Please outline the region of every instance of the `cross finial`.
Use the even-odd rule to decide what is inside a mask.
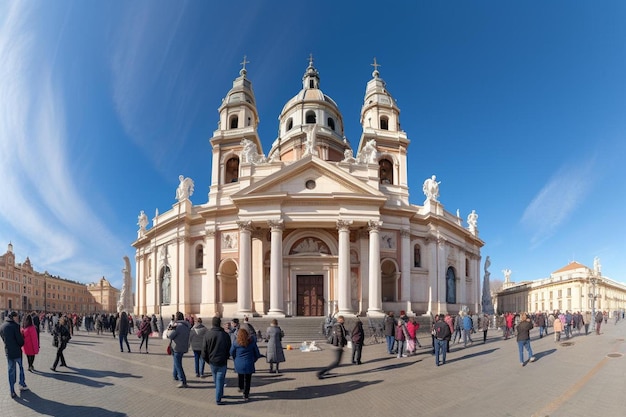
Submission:
[[[374,68],[376,73],[377,71],[378,73],[378,67],[382,66],[381,65],[377,63],[377,61],[376,57],[374,57],[373,62],[373,64],[371,64]]]
[[[309,59],[309,66],[312,67],[313,65],[313,60],[314,62],[313,56],[312,52],[311,54],[310,52]]]
[[[243,60],[240,64],[242,65],[242,70],[246,71],[246,64],[251,62],[246,60],[247,56],[245,55],[244,54]]]

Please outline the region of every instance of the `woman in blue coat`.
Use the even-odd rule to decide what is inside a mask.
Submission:
[[[252,374],[255,373],[255,363],[261,355],[255,340],[250,336],[245,328],[239,328],[236,339],[232,345],[230,350],[230,354],[234,361],[235,370],[238,374],[238,379],[239,391],[243,393],[244,401],[249,401],[249,396]]]

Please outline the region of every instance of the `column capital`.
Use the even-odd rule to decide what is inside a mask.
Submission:
[[[368,220],[367,227],[368,231],[379,231],[382,226],[383,222],[381,221],[376,221],[370,220],[369,222]]]
[[[337,220],[336,225],[337,229],[340,231],[348,231],[350,230],[350,226],[354,223],[353,222],[352,220]]]
[[[410,238],[411,236],[410,229],[401,229],[400,232],[401,237],[404,238]]]
[[[269,226],[271,231],[281,231],[285,228],[283,219],[276,219],[272,220],[268,220],[267,222]]]
[[[216,233],[216,232],[215,228],[208,228],[210,229],[205,229],[205,235],[208,239],[209,238],[215,237]]]
[[[238,227],[241,232],[246,231],[250,232],[253,231],[252,221],[248,220],[246,221],[238,221],[236,222],[238,226]]]

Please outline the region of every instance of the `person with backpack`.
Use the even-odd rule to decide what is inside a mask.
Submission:
[[[208,330],[206,326],[202,322],[202,318],[197,318],[195,323],[192,328],[189,334],[189,340],[192,350],[194,354],[194,365],[195,373],[196,377],[204,377],[205,361],[202,357],[201,353],[205,335]]]
[[[451,337],[451,333],[450,328],[444,320],[444,315],[435,315],[435,323],[433,327],[432,333],[434,342],[435,358],[436,366],[440,366],[440,355],[441,353],[442,360],[441,364],[445,364],[446,360],[447,346]]]

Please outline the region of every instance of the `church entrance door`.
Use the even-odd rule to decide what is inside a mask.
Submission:
[[[324,316],[323,284],[323,275],[297,275],[297,316]]]

